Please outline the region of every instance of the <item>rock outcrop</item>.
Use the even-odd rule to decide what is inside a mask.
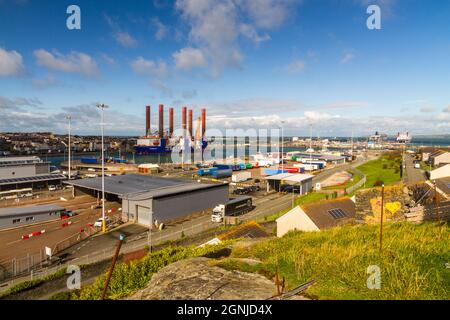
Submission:
[[[195,300],[260,300],[269,298],[275,294],[275,284],[260,274],[247,273],[239,271],[229,271],[216,266],[211,266],[207,263],[212,259],[201,257],[183,260],[176,262],[165,267],[153,276],[147,287],[141,290],[129,298],[133,300],[176,300],[180,299]]]

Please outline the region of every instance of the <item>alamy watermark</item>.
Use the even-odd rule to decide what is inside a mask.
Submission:
[[[377,290],[381,289],[381,270],[379,266],[375,265],[369,265],[367,269],[367,274],[369,274],[369,278],[368,276],[366,283],[368,289],[373,290]]]

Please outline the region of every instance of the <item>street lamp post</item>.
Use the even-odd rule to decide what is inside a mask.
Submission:
[[[281,137],[282,135],[281,140],[281,159],[282,167],[282,171],[284,171],[284,161],[283,157],[284,153],[284,130],[283,125],[285,121],[281,121]]]
[[[68,178],[70,181],[71,177],[71,115],[67,115],[66,118],[68,121]]]
[[[101,146],[102,172],[102,232],[105,233],[106,231],[105,210],[105,197],[104,176],[104,109],[108,108],[108,106],[104,104],[97,104],[97,107],[102,110],[101,111],[101,124],[100,122],[101,128]]]

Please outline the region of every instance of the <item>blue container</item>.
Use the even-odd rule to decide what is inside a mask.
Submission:
[[[86,164],[98,164],[98,162],[97,158],[81,158],[81,163]]]
[[[299,168],[299,173],[304,173],[305,172],[305,168],[303,167],[301,168]]]
[[[214,171],[212,173],[212,177],[217,179],[222,178],[227,178],[232,176],[232,170],[230,169],[224,169],[220,170]]]
[[[232,165],[232,171],[237,171],[241,170],[240,165],[236,164],[234,165]]]
[[[246,165],[242,163],[240,164],[239,165],[241,170],[243,170],[247,169]]]
[[[216,168],[219,170],[223,170],[232,169],[232,165],[224,164],[216,164],[215,167]]]
[[[265,175],[269,175],[269,176],[283,173],[287,173],[287,171],[286,170],[272,169],[264,169],[264,173]]]

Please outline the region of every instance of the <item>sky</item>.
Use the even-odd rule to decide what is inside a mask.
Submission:
[[[309,125],[313,125],[314,135],[327,136],[360,136],[372,134],[377,131],[389,134],[408,131],[414,135],[450,133],[450,1],[400,0],[138,0],[120,1],[98,0],[0,0],[0,131],[50,131],[64,134],[67,130],[67,114],[72,115],[72,133],[77,134],[96,134],[100,133],[98,102],[110,106],[105,112],[105,133],[112,135],[140,135],[145,133],[145,105],[152,106],[152,127],[156,126],[158,104],[175,108],[175,126],[180,126],[181,106],[194,108],[194,119],[202,107],[207,108],[207,129],[284,128],[285,135],[302,136],[309,135]],[[377,4],[381,11],[381,30],[370,30],[367,26],[367,6]],[[80,7],[80,29],[68,30],[66,23],[70,4]]]

